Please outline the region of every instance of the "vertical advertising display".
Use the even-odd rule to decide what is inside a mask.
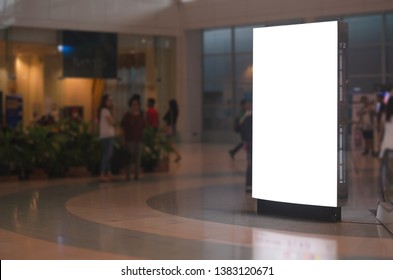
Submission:
[[[339,186],[346,186],[345,170],[346,90],[346,76],[344,71],[346,42],[346,36],[340,36],[341,22],[327,22],[258,28],[253,30],[253,182],[252,196],[258,200],[258,212],[288,211],[288,214],[308,217],[312,213],[322,216],[317,218],[338,220],[342,217],[338,201]]]
[[[10,94],[12,95],[7,95],[5,101],[6,124],[6,126],[7,126],[11,128],[15,128],[18,124],[22,122],[23,110],[23,101],[22,96],[14,94]]]

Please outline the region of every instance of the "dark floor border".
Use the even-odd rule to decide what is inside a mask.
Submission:
[[[337,236],[369,237],[376,238],[381,237],[379,230],[382,226],[375,219],[375,223],[370,223],[369,221],[353,220],[350,212],[346,211],[340,208],[341,222],[324,219],[307,219],[298,215],[297,217],[280,216],[275,212],[260,214],[257,213],[257,200],[253,198],[250,193],[245,192],[244,186],[235,184],[219,184],[202,186],[198,188],[170,191],[151,196],[146,202],[148,206],[158,211],[173,215],[205,221],[260,228],[271,230],[276,230],[299,233],[319,234]],[[314,208],[308,211],[316,211]]]
[[[285,217],[298,218],[321,221],[334,222],[341,222],[341,207],[329,207],[309,205],[297,204],[257,199],[257,213],[264,215],[277,215]]]

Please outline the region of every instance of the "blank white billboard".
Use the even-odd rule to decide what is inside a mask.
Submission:
[[[252,194],[254,198],[273,201],[310,205],[337,207],[337,153],[338,97],[338,22],[314,23],[272,27],[255,28],[253,32],[253,187]]]

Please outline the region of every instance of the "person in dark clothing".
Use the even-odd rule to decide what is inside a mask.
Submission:
[[[139,104],[140,110],[141,113],[144,118],[144,112],[142,108],[142,102],[141,95],[137,93],[134,93],[130,99],[130,100],[132,99],[133,100],[137,100]]]
[[[243,116],[240,120],[239,125],[239,131],[242,138],[243,139],[247,154],[247,159],[246,180],[246,191],[251,193],[252,189],[252,136],[252,114],[251,110],[248,110]]]
[[[246,112],[250,110],[250,102],[247,100],[243,99],[240,104],[241,106],[241,110],[238,116],[235,121],[235,132],[239,133],[241,138],[241,142],[236,145],[233,149],[229,150],[230,157],[234,160],[235,156],[239,150],[241,150],[244,146],[244,140],[241,135],[240,130],[240,123],[239,123],[242,118],[246,113]]]
[[[138,99],[132,98],[129,101],[130,110],[125,113],[121,121],[122,134],[123,138],[123,142],[130,155],[130,157],[126,165],[126,179],[130,181],[131,166],[132,162],[134,165],[134,179],[137,180],[139,179],[139,172],[141,159],[142,149],[142,143],[143,133],[145,126],[145,122],[143,116],[141,112],[140,103]]]
[[[178,151],[174,148],[173,143],[173,138],[175,137],[176,133],[176,126],[179,113],[178,105],[177,104],[176,100],[172,99],[169,102],[169,108],[165,115],[163,119],[166,125],[166,133],[171,150],[176,156],[175,162],[179,162],[181,159],[181,157]]]

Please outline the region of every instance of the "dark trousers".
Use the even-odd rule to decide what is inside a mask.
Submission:
[[[111,171],[111,161],[113,150],[113,145],[114,139],[113,137],[109,137],[107,138],[103,138],[101,139],[102,147],[102,157],[100,171],[102,175]]]
[[[131,173],[131,165],[133,162],[134,166],[134,176],[136,179],[139,175],[140,166],[141,162],[142,148],[142,143],[140,142],[126,142],[125,146],[129,154],[129,158],[126,165],[126,174],[127,178],[129,178]]]
[[[241,142],[232,149],[231,148],[230,153],[234,154],[233,155],[237,153],[240,149],[242,149],[244,145],[243,141]]]

